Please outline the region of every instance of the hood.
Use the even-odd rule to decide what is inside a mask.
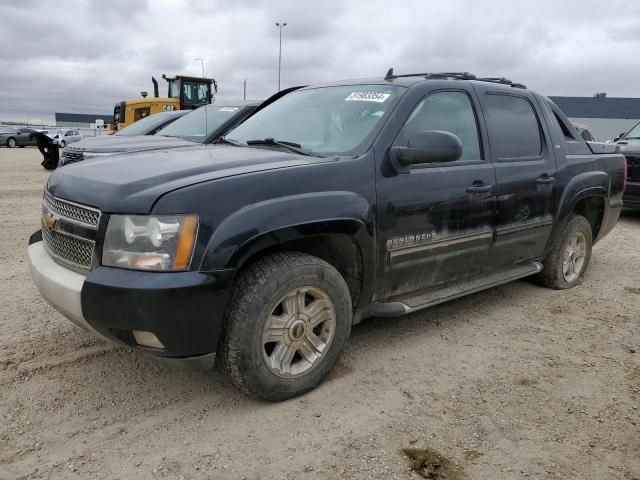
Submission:
[[[85,152],[106,153],[112,153],[131,152],[187,146],[194,146],[194,142],[187,141],[180,138],[159,136],[152,135],[148,136],[143,135],[137,136],[127,136],[105,135],[86,139],[76,142],[68,148],[75,150],[80,150]]]
[[[297,154],[259,148],[240,147],[221,145],[204,146],[109,156],[69,165],[57,170],[49,177],[47,188],[52,195],[71,201],[95,207],[106,213],[149,213],[157,199],[165,193],[194,184],[226,177],[268,170],[329,161],[323,158],[301,156]]]
[[[616,144],[620,146],[623,155],[624,153],[635,154],[640,154],[640,139],[631,139],[629,140],[621,140]]]

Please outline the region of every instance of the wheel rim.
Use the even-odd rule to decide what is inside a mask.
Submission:
[[[566,247],[563,262],[563,275],[565,280],[570,283],[576,280],[582,272],[586,261],[587,251],[587,244],[585,235],[581,232],[576,232],[569,241]]]
[[[335,334],[336,320],[335,308],[328,294],[318,287],[303,286],[289,292],[278,302],[265,322],[261,342],[263,359],[271,372],[280,377],[291,378],[304,375],[321,363],[328,351]]]
[[[13,139],[9,139],[8,143],[9,147],[13,148],[14,147],[16,146],[16,141]]]

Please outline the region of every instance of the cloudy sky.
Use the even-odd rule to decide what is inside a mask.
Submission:
[[[161,93],[167,90],[161,74],[200,74],[201,66],[194,58],[205,58],[206,74],[219,80],[219,98],[242,98],[242,80],[247,78],[248,98],[265,98],[277,89],[278,32],[274,22],[288,22],[283,32],[282,87],[339,79],[383,75],[390,65],[398,72],[469,71],[482,76],[506,76],[548,95],[589,95],[605,90],[609,96],[640,96],[640,0],[540,0],[536,1],[408,0],[393,2],[382,0],[123,0],[0,0],[0,120],[52,119],[53,112],[112,113],[114,102],[138,96],[143,89],[152,92],[151,75],[160,80]]]

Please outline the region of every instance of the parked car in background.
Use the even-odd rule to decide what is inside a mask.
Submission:
[[[0,145],[9,147],[9,139],[13,137],[13,142],[12,146],[15,146],[15,141],[16,129],[12,127],[8,127],[2,126],[0,129]]]
[[[586,141],[596,141],[595,138],[587,126],[583,124],[574,123],[573,125],[577,130],[582,139]]]
[[[167,112],[159,113],[136,122],[113,135],[103,136],[86,139],[63,150],[58,166],[62,166],[93,158],[101,157],[123,153],[190,146],[201,143],[211,143],[247,118],[262,103],[258,101],[230,101],[228,102],[218,102],[214,105],[207,105],[191,111]],[[145,134],[147,122],[159,116],[173,114],[176,119],[151,135]]]
[[[61,148],[65,148],[67,144],[74,143],[79,141],[83,138],[81,133],[77,130],[58,130],[58,131],[53,138],[55,144],[59,145]]]
[[[622,133],[616,143],[620,146],[622,152],[625,156],[627,161],[627,187],[623,198],[624,206],[631,209],[640,210],[640,121],[626,133]]]
[[[175,110],[171,111],[161,112],[144,118],[118,131],[112,135],[109,135],[108,138],[127,136],[148,135],[155,135],[158,131],[172,123],[186,114],[192,112],[192,110]]]
[[[9,148],[31,146],[37,145],[35,138],[30,138],[31,133],[35,132],[36,130],[29,128],[19,128],[17,129],[8,129],[6,133],[0,132],[0,145],[3,145]]]
[[[214,143],[218,141],[229,131],[257,112],[289,93],[302,87],[290,87],[276,93],[264,101],[217,101],[213,104],[190,111],[152,135],[139,134],[129,135],[121,133],[128,131],[132,132],[136,130],[129,130],[147,119],[140,120],[113,136],[107,136],[95,138],[91,142],[83,141],[64,149],[58,164],[59,167],[88,159],[118,154],[191,146]]]

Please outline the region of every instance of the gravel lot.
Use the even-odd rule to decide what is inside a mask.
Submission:
[[[552,291],[519,281],[399,319],[371,319],[354,328],[348,350],[331,378],[316,390],[300,398],[278,404],[261,403],[241,396],[217,373],[176,370],[124,349],[112,347],[73,326],[41,299],[30,278],[26,258],[27,237],[38,228],[41,192],[48,174],[40,167],[38,150],[0,148],[0,479],[33,478],[336,479],[417,479],[402,448],[431,448],[451,459],[455,472],[446,478],[487,479],[640,479],[640,214],[626,214],[612,234],[595,247],[591,267],[582,286],[569,291]]]

